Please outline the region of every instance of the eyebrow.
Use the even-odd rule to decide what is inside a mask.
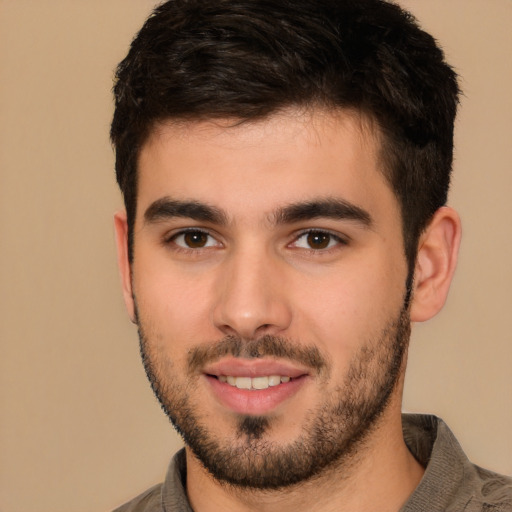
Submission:
[[[273,216],[273,221],[277,224],[288,224],[318,218],[328,218],[336,220],[351,220],[356,221],[367,228],[371,228],[373,224],[371,215],[365,210],[347,201],[337,198],[327,198],[295,203],[286,206],[276,211]]]
[[[144,219],[146,223],[156,223],[163,220],[179,217],[192,219],[203,222],[208,222],[219,225],[223,225],[227,224],[227,218],[225,213],[218,208],[196,201],[185,201],[175,200],[168,197],[163,197],[152,203],[146,210],[144,214]]]
[[[367,211],[347,201],[337,198],[323,198],[301,202],[293,203],[278,209],[270,215],[270,220],[274,225],[288,224],[320,218],[328,218],[336,220],[349,220],[356,221],[369,229],[373,223],[371,216]],[[179,217],[220,225],[228,225],[228,219],[225,212],[216,207],[192,200],[176,200],[169,197],[163,197],[152,203],[144,213],[144,219],[146,223],[155,223],[168,219]]]

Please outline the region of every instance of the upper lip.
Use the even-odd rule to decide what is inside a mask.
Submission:
[[[204,374],[216,376],[223,375],[227,376],[254,377],[258,377],[275,375],[282,376],[287,376],[294,378],[305,375],[310,373],[306,369],[295,366],[289,362],[270,359],[248,359],[229,357],[208,365],[203,370]]]

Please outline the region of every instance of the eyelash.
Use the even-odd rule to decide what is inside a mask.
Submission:
[[[286,246],[288,247],[301,249],[309,254],[314,255],[328,254],[341,248],[349,244],[349,240],[346,238],[327,230],[321,229],[315,229],[311,228],[300,232],[294,236],[293,241]],[[199,228],[187,228],[173,234],[164,238],[163,243],[167,247],[171,245],[174,251],[191,255],[198,255],[207,250],[215,249],[218,245],[222,245],[220,241],[207,230]],[[196,247],[186,247],[175,242],[178,238],[188,234],[194,234],[203,235],[210,239],[216,240],[215,244]],[[314,235],[328,237],[327,246],[318,248],[308,247],[298,247],[298,243],[301,239],[310,235]],[[210,240],[205,243],[208,244]]]
[[[179,231],[170,235],[165,237],[163,241],[164,246],[172,245],[174,250],[179,252],[183,252],[191,254],[197,254],[199,251],[207,249],[212,248],[212,246],[197,247],[198,248],[191,247],[187,247],[180,245],[176,243],[176,239],[181,236],[185,236],[188,234],[194,234],[203,235],[211,239],[216,240],[218,245],[220,243],[216,237],[212,235],[209,231],[199,228],[186,228]]]
[[[349,244],[349,240],[345,237],[343,237],[330,231],[322,229],[316,229],[312,228],[303,231],[298,234],[290,245],[296,244],[301,238],[306,237],[310,235],[319,235],[329,237],[329,244],[334,241],[336,243],[330,247],[328,246],[324,248],[302,248],[313,254],[326,253],[333,251],[340,248],[340,246],[346,246]]]

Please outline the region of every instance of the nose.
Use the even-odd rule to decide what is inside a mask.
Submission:
[[[283,265],[278,258],[260,250],[252,249],[237,251],[229,256],[223,264],[223,270],[219,276],[216,300],[213,313],[213,320],[216,327],[225,335],[235,335],[246,340],[255,339],[264,335],[278,335],[289,327],[292,319],[292,311],[288,300]]]

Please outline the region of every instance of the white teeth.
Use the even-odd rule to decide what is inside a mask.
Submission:
[[[263,377],[256,377],[252,379],[252,383],[251,387],[254,389],[267,389],[269,386],[269,378],[265,376]]]
[[[271,375],[273,376],[269,376],[268,379],[269,386],[275,386],[280,384],[281,382],[281,377],[277,375]]]
[[[236,387],[239,389],[251,389],[251,378],[249,377],[236,377],[235,382]]]
[[[287,383],[292,379],[288,376],[281,376],[277,375],[254,377],[255,378],[247,377],[239,377],[220,375],[218,377],[219,381],[226,383],[239,389],[250,389],[261,390],[266,389],[269,387],[276,386],[282,383]]]

